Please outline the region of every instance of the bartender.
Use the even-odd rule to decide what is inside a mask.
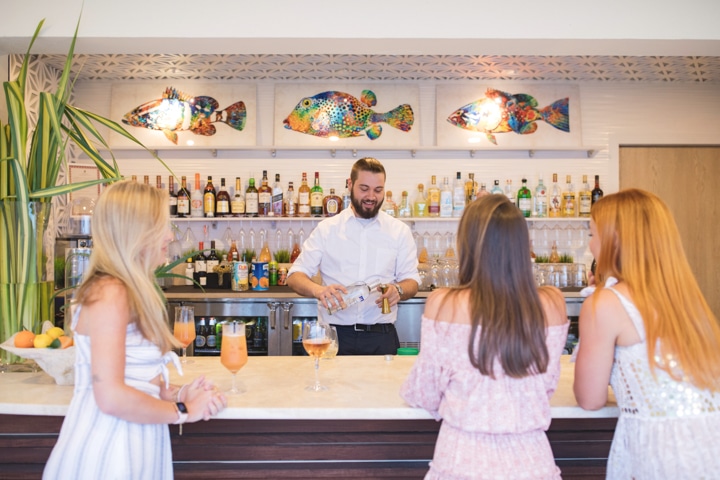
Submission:
[[[305,242],[301,252],[288,273],[288,284],[297,294],[318,299],[318,319],[336,327],[339,344],[338,355],[374,355],[395,354],[400,345],[394,323],[397,317],[397,304],[414,296],[418,290],[419,278],[416,246],[409,227],[403,222],[381,211],[385,193],[386,171],[377,159],[367,157],[358,160],[352,167],[350,178],[351,207],[319,223]],[[348,293],[346,286],[358,283],[381,282],[386,288],[377,287],[364,301],[346,307],[342,296]],[[384,299],[388,300],[391,313],[383,313],[382,304]],[[318,284],[310,278],[320,272],[323,284]],[[330,315],[327,308],[341,308]]]

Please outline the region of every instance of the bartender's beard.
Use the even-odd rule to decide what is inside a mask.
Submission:
[[[374,207],[366,205],[363,205],[362,201],[358,200],[355,196],[353,190],[351,190],[350,195],[351,199],[351,203],[357,216],[366,219],[371,219],[375,217],[378,213],[385,199],[382,199],[378,202],[374,203]]]

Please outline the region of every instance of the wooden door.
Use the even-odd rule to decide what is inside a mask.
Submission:
[[[720,181],[720,147],[620,147],[620,188],[638,187],[653,192],[665,201],[673,213],[680,232],[687,257],[702,291],[716,316],[720,317],[720,221],[720,199],[718,185]]]

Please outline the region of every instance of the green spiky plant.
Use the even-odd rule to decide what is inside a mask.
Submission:
[[[7,122],[0,121],[0,259],[0,342],[23,328],[37,332],[43,320],[54,318],[51,300],[53,292],[52,249],[42,248],[51,217],[50,206],[53,197],[92,186],[113,182],[122,178],[119,168],[106,141],[97,127],[104,127],[125,137],[144,148],[142,144],[117,123],[104,117],[73,106],[69,102],[74,81],[70,79],[73,56],[80,21],[78,21],[56,91],[39,93],[37,121],[33,127],[29,124],[26,85],[31,49],[44,23],[43,19],[38,25],[30,43],[17,78],[3,83],[7,106]],[[58,176],[66,160],[65,151],[71,143],[88,157],[99,170],[103,179],[58,185]],[[107,150],[112,161],[105,161],[98,148]],[[156,155],[148,150],[169,171],[168,166]],[[50,235],[50,243],[54,243],[54,235]]]

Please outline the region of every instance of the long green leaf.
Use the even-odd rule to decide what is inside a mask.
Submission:
[[[59,185],[30,193],[30,198],[34,200],[47,197],[70,193],[71,192],[98,185],[111,183],[122,180],[123,177],[118,176],[116,177],[112,177],[86,181],[63,185]]]

